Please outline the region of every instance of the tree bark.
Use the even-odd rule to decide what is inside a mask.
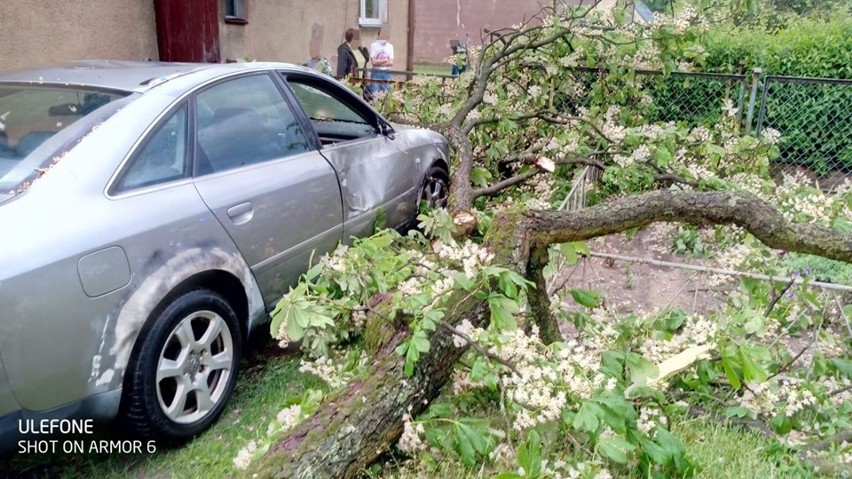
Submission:
[[[404,415],[407,411],[413,417],[423,412],[448,380],[455,364],[467,348],[454,346],[450,332],[441,327],[431,335],[431,349],[417,364],[411,378],[404,375],[404,359],[393,351],[408,335],[403,329],[398,330],[390,342],[379,351],[368,376],[351,382],[340,396],[325,402],[316,413],[299,425],[267,453],[256,471],[258,478],[300,478],[308,479],[357,477],[398,439],[402,432]],[[455,322],[467,319],[476,325],[482,324],[487,315],[487,306],[471,297],[465,299],[460,298],[455,316],[447,319]]]
[[[754,196],[725,191],[702,193],[658,191],[624,198],[575,212],[531,211],[507,210],[496,216],[484,244],[495,254],[495,263],[511,268],[536,282],[537,288],[530,291],[530,304],[542,331],[551,336],[558,336],[558,327],[549,312],[549,303],[540,273],[547,260],[547,247],[551,244],[583,240],[614,233],[660,221],[684,222],[694,224],[735,224],[741,226],[770,247],[812,254],[852,263],[852,235],[809,224],[792,224],[772,207]],[[406,338],[407,331],[397,330],[390,342],[380,350],[369,375],[352,382],[342,394],[325,402],[315,414],[303,422],[268,453],[257,471],[259,477],[344,478],[357,476],[395,442],[402,432],[403,416],[409,409],[412,416],[416,416],[436,397],[450,376],[454,365],[466,349],[454,347],[451,333],[441,327],[431,337],[431,351],[422,356],[411,378],[403,375],[404,359],[394,353],[395,347]],[[488,314],[487,303],[457,294],[458,304],[445,320],[452,325],[466,318],[475,325],[485,324]]]

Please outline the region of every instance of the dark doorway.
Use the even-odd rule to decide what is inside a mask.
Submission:
[[[218,0],[155,0],[155,10],[159,55],[160,61],[193,62],[209,62],[216,63],[220,61],[218,12]]]

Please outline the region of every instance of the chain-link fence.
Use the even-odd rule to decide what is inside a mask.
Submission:
[[[650,121],[683,122],[690,126],[710,126],[722,120],[723,108],[727,100],[733,108],[737,108],[737,115],[741,115],[748,80],[745,75],[733,74],[715,74],[675,72],[667,76],[662,76],[660,72],[640,72],[640,74],[657,76],[657,80],[647,86],[646,91],[653,100]]]
[[[763,81],[755,130],[757,134],[779,134],[780,163],[805,167],[820,175],[828,175],[834,172],[852,174],[852,80],[824,79],[772,76],[766,76]]]
[[[778,164],[806,168],[820,176],[852,174],[852,80],[772,76],[764,76],[758,68],[748,74],[730,74],[675,72],[666,75],[659,71],[635,71],[635,82],[612,81],[606,70],[578,67],[573,69],[574,85],[571,92],[558,96],[555,106],[561,111],[574,113],[581,108],[589,108],[593,96],[617,102],[626,98],[638,101],[643,95],[650,98],[649,121],[673,121],[690,127],[715,125],[724,116],[724,108],[736,109],[735,115],[742,123],[744,133],[780,135]],[[362,80],[368,84],[391,86],[411,79],[414,72],[391,71],[389,81]],[[624,94],[623,88],[638,88],[640,95]],[[457,78],[449,75],[429,75],[440,77],[443,83]]]
[[[760,69],[755,69],[750,75],[677,72],[666,75],[658,71],[636,71],[636,78],[643,94],[650,98],[651,105],[648,119],[652,121],[673,121],[690,127],[715,125],[725,114],[723,108],[733,108],[746,133],[780,135],[778,164],[806,168],[821,176],[852,174],[852,80],[770,76],[763,76]],[[605,71],[577,68],[578,75],[587,91],[597,88],[593,83],[605,84],[607,80]],[[621,85],[607,84],[611,94]],[[589,79],[590,72],[594,72],[594,80]],[[583,105],[583,99],[575,101]]]

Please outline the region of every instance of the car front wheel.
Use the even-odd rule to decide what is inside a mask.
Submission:
[[[176,440],[185,440],[201,432],[218,419],[235,387],[241,353],[242,336],[237,318],[232,308],[222,296],[210,290],[200,289],[183,294],[170,303],[158,316],[148,330],[143,332],[138,340],[139,348],[128,367],[124,417],[138,433],[144,436]]]
[[[419,199],[421,204],[425,202],[429,208],[442,208],[447,206],[449,194],[449,176],[446,170],[439,166],[433,165],[427,173],[424,179]]]

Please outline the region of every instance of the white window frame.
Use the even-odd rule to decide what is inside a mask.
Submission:
[[[372,27],[381,28],[383,24],[387,23],[387,6],[388,0],[372,0],[378,3],[378,16],[374,17],[367,17],[365,16],[367,9],[367,0],[360,0],[359,25],[363,27]]]

